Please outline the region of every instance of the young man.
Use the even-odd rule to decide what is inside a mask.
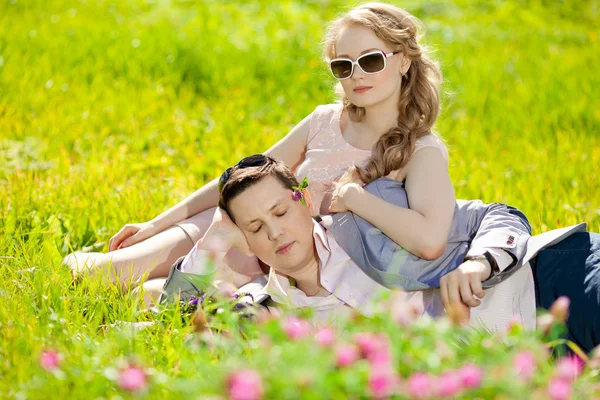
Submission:
[[[507,322],[516,315],[528,329],[535,327],[535,306],[547,307],[559,296],[568,295],[572,302],[568,338],[587,351],[600,343],[600,235],[585,233],[585,224],[553,231],[532,238],[526,218],[517,210],[500,204],[484,204],[479,201],[457,202],[450,236],[444,256],[432,261],[422,260],[406,252],[366,221],[351,213],[335,214],[321,224],[312,219],[309,211],[292,188],[299,185],[290,170],[283,164],[267,156],[255,155],[244,159],[224,173],[220,180],[221,197],[219,205],[221,209],[203,240],[172,270],[164,291],[168,293],[186,290],[186,274],[204,274],[212,272],[205,261],[210,252],[222,254],[232,247],[254,254],[271,269],[266,284],[255,283],[255,289],[244,288],[239,291],[251,291],[256,302],[270,296],[275,302],[294,307],[313,307],[318,320],[326,320],[355,308],[368,315],[370,301],[383,287],[408,289],[407,298],[420,303],[424,313],[434,316],[442,314],[445,306],[459,305],[471,307],[470,323],[493,330],[505,329]],[[406,194],[400,183],[388,179],[379,179],[363,188],[396,205],[407,207]],[[556,254],[568,254],[560,259]]]

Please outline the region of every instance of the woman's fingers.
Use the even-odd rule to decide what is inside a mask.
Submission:
[[[131,226],[126,225],[123,227],[110,239],[109,244],[109,251],[114,251],[121,247],[122,242],[130,236],[131,236]]]

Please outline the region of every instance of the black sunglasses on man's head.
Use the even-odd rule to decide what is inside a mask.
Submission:
[[[244,158],[237,163],[233,166],[225,170],[220,177],[218,183],[218,190],[220,194],[224,186],[230,178],[233,169],[239,169],[251,167],[255,167],[265,165],[269,161],[276,161],[272,158],[263,154],[255,154]]]

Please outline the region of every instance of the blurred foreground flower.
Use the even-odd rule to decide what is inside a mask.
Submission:
[[[285,332],[290,339],[295,340],[299,339],[306,336],[311,333],[312,329],[310,324],[305,320],[298,318],[294,316],[286,317],[282,322],[282,327]]]
[[[423,304],[412,301],[406,299],[407,296],[405,292],[399,291],[395,291],[390,299],[390,313],[393,321],[402,326],[408,326],[419,318],[423,313]]]
[[[41,367],[48,371],[52,371],[58,368],[63,357],[57,351],[49,349],[42,352],[40,356],[39,361]]]
[[[549,384],[547,390],[550,399],[555,400],[568,400],[571,396],[572,389],[571,384],[567,381],[563,379],[559,378],[554,378]]]
[[[333,329],[329,327],[326,327],[319,329],[320,330],[316,333],[315,338],[316,342],[322,347],[327,348],[331,346],[332,346],[335,341],[335,333]]]
[[[360,355],[356,347],[346,344],[342,344],[337,348],[336,353],[336,366],[340,368],[344,368],[352,364],[358,360]]]
[[[444,398],[453,397],[459,394],[462,388],[461,379],[458,373],[454,371],[448,371],[439,376],[437,382],[437,396]]]
[[[227,388],[230,399],[235,400],[257,400],[262,398],[263,394],[262,381],[260,376],[255,370],[241,370],[229,375],[227,382]]]
[[[573,381],[582,373],[583,369],[583,361],[578,357],[574,356],[570,356],[561,358],[557,363],[556,370],[558,377],[563,379]]]
[[[536,359],[533,353],[528,351],[524,351],[516,355],[513,362],[514,368],[516,372],[521,379],[525,381],[529,381],[536,369]]]
[[[434,380],[435,378],[430,374],[418,372],[410,376],[408,380],[408,391],[411,397],[418,399],[424,399],[432,397],[433,392],[432,390],[435,382]]]
[[[483,372],[481,368],[477,366],[472,364],[468,364],[459,369],[458,373],[463,387],[471,389],[480,387],[483,377]]]
[[[597,346],[596,348],[592,350],[588,366],[589,366],[590,369],[596,370],[600,370],[600,346]]]
[[[550,314],[554,317],[554,319],[560,323],[564,323],[567,320],[569,312],[570,302],[569,298],[565,296],[561,296],[556,299],[552,305],[549,310]]]
[[[118,385],[124,390],[130,392],[136,392],[141,390],[145,388],[147,384],[147,375],[143,369],[132,364],[120,371],[118,378]]]
[[[367,332],[363,332],[361,333],[357,333],[354,337],[354,342],[360,351],[362,358],[368,358],[370,354],[374,353],[374,352],[378,351],[378,347],[377,338],[373,333]]]
[[[399,378],[392,369],[380,369],[372,368],[369,377],[369,391],[374,399],[384,399],[390,397],[398,391],[400,380]]]

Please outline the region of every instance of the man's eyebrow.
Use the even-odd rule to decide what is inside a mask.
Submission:
[[[284,200],[280,199],[269,209],[269,212],[273,211],[276,208],[284,203]],[[245,225],[248,226],[255,222],[256,222],[260,219],[256,218],[246,223]]]
[[[373,51],[380,50],[380,49],[375,48],[371,48],[363,51],[359,54],[359,56]],[[342,55],[338,55],[334,58],[351,58],[349,55],[345,54],[340,54]]]

